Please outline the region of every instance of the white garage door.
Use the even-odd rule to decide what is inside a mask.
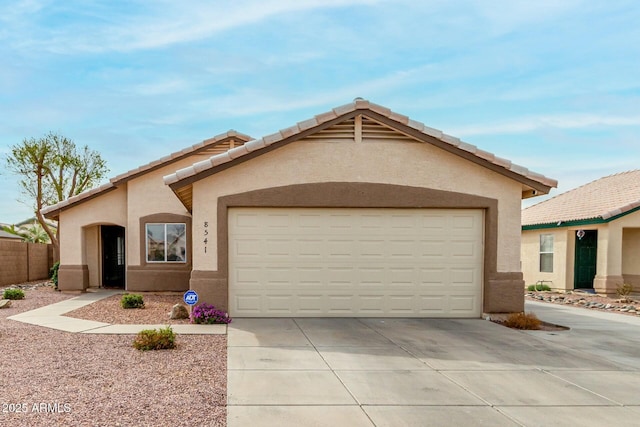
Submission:
[[[230,315],[238,317],[476,317],[481,316],[483,247],[483,212],[478,210],[333,208],[234,208],[229,210],[229,291]]]

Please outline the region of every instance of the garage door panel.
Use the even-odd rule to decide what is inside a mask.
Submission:
[[[296,241],[297,243],[297,253],[298,257],[312,260],[321,258],[324,250],[324,241],[321,239],[300,239]]]
[[[444,258],[446,251],[446,243],[444,239],[438,240],[421,240],[418,244],[418,253],[420,258],[424,260],[433,259],[440,259]]]
[[[386,304],[388,308],[387,313],[393,315],[410,317],[415,311],[415,295],[403,294],[390,294],[386,300]]]
[[[254,267],[236,267],[235,274],[236,279],[236,283],[240,286],[244,287],[248,285],[254,285],[259,286],[262,278],[262,269]]]
[[[350,259],[354,253],[354,242],[350,240],[345,239],[329,238],[326,243],[327,253],[328,259]]]
[[[356,250],[357,250],[356,255],[361,259],[376,260],[380,260],[385,258],[386,248],[386,241],[382,239],[378,239],[374,240],[360,240]]]
[[[245,313],[245,315],[259,315],[262,311],[261,302],[262,304],[262,294],[258,293],[253,294],[244,292],[246,293],[241,295],[237,295],[233,296],[230,302],[230,305],[235,308],[237,312]]]
[[[432,285],[430,286],[439,285],[443,286],[447,283],[449,276],[449,270],[443,267],[439,267],[435,268],[419,268],[420,279],[417,285]]]
[[[463,258],[470,258],[471,261],[476,257],[477,253],[477,246],[476,242],[472,241],[462,241],[458,240],[451,243],[450,247],[451,249],[450,254],[452,257]]]
[[[417,301],[417,308],[419,313],[426,316],[443,315],[447,313],[448,304],[446,295],[442,294],[432,294],[428,295],[422,295],[418,296]]]
[[[297,276],[296,274],[297,283],[304,286],[313,286],[311,285],[321,286],[323,282],[321,281],[322,273],[322,268],[318,266],[319,267],[301,267],[296,270]]]
[[[397,209],[232,208],[229,213],[229,277],[230,313],[235,316],[321,316],[478,317],[481,309],[483,216],[481,211]]]
[[[471,267],[467,268],[452,268],[450,271],[450,278],[449,282],[453,287],[458,286],[466,286],[467,288],[471,286],[479,280],[476,270]]]
[[[459,312],[463,313],[473,309],[473,308],[476,303],[476,298],[470,295],[464,296],[456,296],[454,295],[449,298],[450,308],[450,312]]]
[[[452,229],[454,233],[460,230],[468,230],[472,229],[476,227],[477,217],[470,215],[464,215],[456,214],[451,216],[452,220],[451,219],[452,225]]]
[[[262,245],[262,241],[258,239],[238,239],[234,241],[231,247],[231,252],[237,256],[246,257],[253,257],[258,258],[263,251]]]
[[[323,311],[322,307],[325,307],[327,303],[328,297],[327,293],[322,291],[321,289],[317,289],[310,291],[297,293],[296,296],[298,307],[298,309],[310,313],[312,312],[321,314]]]

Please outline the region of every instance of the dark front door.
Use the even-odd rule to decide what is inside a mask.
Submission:
[[[593,281],[596,273],[597,251],[597,230],[585,230],[582,239],[576,234],[575,253],[574,285],[574,289],[589,288],[593,288]]]
[[[102,250],[102,287],[112,287],[125,288],[125,228],[117,226],[101,226]]]

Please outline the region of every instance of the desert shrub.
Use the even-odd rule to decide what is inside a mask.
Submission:
[[[133,342],[133,347],[141,351],[171,349],[176,348],[175,340],[176,336],[170,326],[165,327],[167,328],[141,330],[137,335]]]
[[[26,298],[24,293],[21,289],[15,288],[8,288],[10,289],[5,289],[3,293],[3,299],[14,300],[18,300]]]
[[[526,330],[535,330],[540,329],[542,323],[537,317],[534,313],[513,313],[507,317],[503,324],[511,328]]]
[[[144,308],[144,303],[142,295],[136,294],[132,294],[124,293],[121,299],[121,304],[122,308],[126,309],[139,308]]]
[[[629,297],[630,295],[633,291],[633,285],[629,284],[623,284],[617,286],[616,292],[619,298],[625,302],[630,302],[630,298]]]
[[[212,305],[205,303],[197,305],[192,311],[191,318],[191,323],[202,324],[229,324],[232,320],[227,313],[221,310],[217,309]]]
[[[58,274],[60,263],[61,262],[56,262],[52,267],[50,270],[50,276],[51,280],[54,284],[54,289],[58,291]]]
[[[551,289],[548,285],[544,284],[532,284],[531,286],[530,284],[527,288],[528,291],[550,291]]]

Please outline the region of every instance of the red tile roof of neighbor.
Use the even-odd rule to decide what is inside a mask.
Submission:
[[[579,187],[527,208],[522,211],[522,225],[556,224],[560,222],[595,219],[606,220],[628,212],[640,206],[640,170],[633,170],[612,175],[601,178]]]

